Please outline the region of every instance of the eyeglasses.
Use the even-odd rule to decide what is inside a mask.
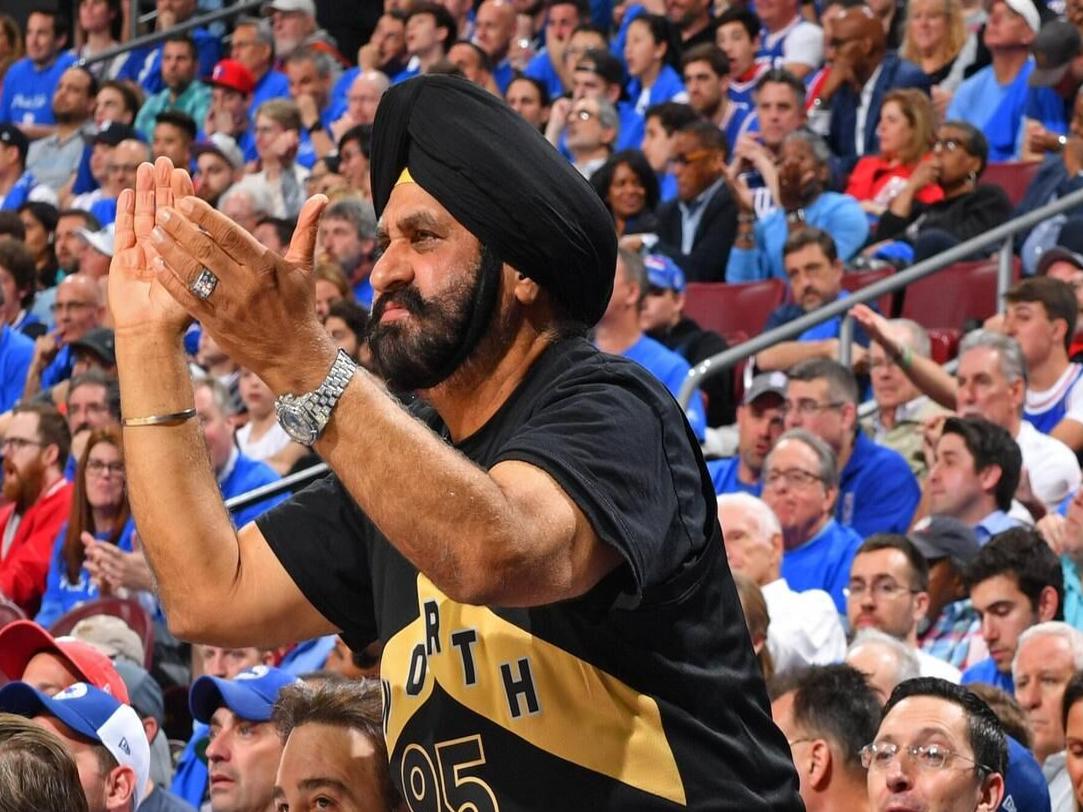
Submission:
[[[882,742],[865,745],[860,751],[861,762],[863,767],[870,770],[886,770],[900,753],[904,753],[922,769],[935,770],[947,768],[954,759],[968,762],[980,771],[991,772],[989,768],[966,756],[956,753],[948,748],[936,744],[928,745],[902,747],[896,743]]]
[[[44,443],[39,441],[18,437],[5,437],[0,446],[6,452],[9,447],[17,451],[29,446],[34,446],[43,447]]]
[[[567,121],[571,121],[577,119],[584,122],[596,117],[598,115],[591,111],[584,109],[574,110],[569,113],[566,119]]]
[[[88,474],[92,474],[99,477],[107,475],[115,475],[119,477],[123,476],[125,471],[124,464],[120,462],[112,463],[91,459],[86,464],[86,470]]]
[[[934,151],[939,152],[943,151],[954,152],[958,149],[965,148],[963,144],[957,139],[950,138],[948,139],[938,139],[934,144]]]
[[[49,308],[52,313],[76,312],[91,306],[89,302],[54,302]]]
[[[713,151],[709,149],[703,149],[684,154],[676,154],[670,157],[669,164],[684,166],[697,162],[710,155]]]
[[[795,403],[787,402],[780,405],[780,410],[783,416],[794,411],[803,416],[811,416],[817,413],[831,409],[838,409],[846,404],[843,402],[834,402],[820,403],[810,400],[802,400]]]
[[[801,487],[822,481],[822,477],[818,474],[795,468],[781,470],[773,470],[766,473],[764,477],[765,487],[776,488],[783,482],[789,487]]]
[[[137,162],[132,164],[107,164],[106,169],[106,173],[117,173],[121,172],[128,173],[135,173],[138,169],[139,165]]]
[[[875,579],[870,586],[861,581],[852,581],[843,591],[845,597],[850,598],[861,599],[868,591],[878,600],[889,600],[904,594],[917,594],[919,590],[911,589],[903,586],[891,578]]]

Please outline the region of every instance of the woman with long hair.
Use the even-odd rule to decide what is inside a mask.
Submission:
[[[123,449],[119,430],[108,426],[91,432],[77,466],[68,522],[61,530],[55,543],[40,611],[34,620],[47,628],[66,612],[87,601],[100,597],[100,587],[91,576],[86,566],[87,547],[97,541],[106,542],[126,551],[132,551],[134,525],[131,519],[125,480]]]
[[[614,154],[591,176],[590,181],[612,215],[617,235],[653,232],[657,226],[655,211],[659,201],[659,188],[657,179],[645,157],[639,150],[626,150]]]
[[[630,78],[627,87],[628,96],[636,111],[640,131],[634,134],[622,133],[622,143],[639,144],[642,139],[643,118],[649,108],[667,101],[688,102],[688,97],[682,78],[677,69],[680,47],[679,38],[675,28],[664,15],[642,13],[628,24],[624,48],[624,58]]]
[[[906,29],[899,56],[918,65],[929,78],[933,103],[938,115],[942,118],[953,95],[963,80],[966,69],[975,62],[977,54],[977,37],[967,30],[961,3],[957,0],[908,0],[906,16]]]
[[[39,290],[52,287],[60,281],[57,277],[58,265],[54,246],[55,232],[58,220],[58,208],[47,202],[24,202],[17,211],[25,229],[25,245],[34,258]]]
[[[76,54],[81,58],[89,58],[115,47],[123,40],[124,13],[121,0],[79,0],[75,30]],[[120,54],[110,59],[88,63],[87,68],[99,81],[116,79],[122,77],[135,78],[137,66],[145,52],[138,49]]]

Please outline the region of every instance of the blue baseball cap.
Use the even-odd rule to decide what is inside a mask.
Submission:
[[[664,290],[669,290],[679,293],[683,292],[685,288],[685,276],[680,267],[670,257],[660,254],[649,254],[644,257],[644,264],[650,286]]]
[[[0,689],[0,710],[29,718],[41,715],[54,717],[76,733],[102,745],[113,755],[119,765],[130,767],[136,774],[134,808],[139,806],[149,777],[150,765],[150,750],[145,731],[138,715],[131,707],[99,689],[86,683],[75,683],[52,697],[23,682],[12,682]]]
[[[249,721],[262,722],[270,720],[273,706],[282,687],[300,682],[297,678],[283,670],[268,666],[260,665],[241,672],[230,680],[206,675],[199,678],[192,685],[189,698],[190,709],[194,718],[208,725],[214,712],[224,706],[241,718]]]
[[[1042,771],[1033,754],[1014,738],[1007,736],[1008,764],[1006,770],[1004,796],[1000,808],[1008,812],[1023,812],[1027,810],[1048,810],[1051,805],[1049,788]]]

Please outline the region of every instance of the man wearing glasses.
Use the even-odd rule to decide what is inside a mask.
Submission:
[[[54,406],[34,403],[16,406],[3,438],[3,496],[7,503],[0,511],[0,595],[19,606],[30,616],[36,614],[44,588],[54,539],[68,516],[72,487],[61,474],[69,454],[70,434],[65,419]]]
[[[821,588],[831,595],[840,614],[846,614],[846,605],[844,596],[854,555],[861,544],[860,537],[833,519],[833,509],[838,491],[838,475],[834,456],[829,446],[817,437],[804,430],[795,430],[784,433],[767,458],[764,469],[763,499],[774,512],[781,523],[784,549],[781,575],[795,592]]]
[[[949,663],[920,649],[917,636],[918,625],[925,618],[929,605],[929,572],[927,563],[915,545],[904,536],[895,534],[877,534],[866,540],[858,550],[851,567],[849,582],[846,592],[848,618],[852,629],[874,628],[899,640],[915,650],[922,676],[936,676],[957,684],[962,673]]]
[[[1004,795],[1008,753],[1007,738],[997,718],[986,704],[972,693],[947,681],[934,678],[918,678],[901,683],[888,699],[875,740],[861,749],[861,762],[867,769],[867,786],[871,809],[875,812],[899,809],[934,809],[943,812],[991,812],[998,808]]]

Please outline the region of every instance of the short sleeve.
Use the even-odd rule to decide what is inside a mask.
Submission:
[[[797,26],[786,38],[784,46],[783,59],[784,63],[797,63],[806,65],[813,69],[818,68],[824,61],[822,29],[810,23],[804,23]]]
[[[1066,401],[1066,411],[1064,417],[1083,424],[1083,375],[1081,375],[1072,386]]]
[[[375,528],[334,476],[327,476],[254,520],[270,547],[309,602],[341,631],[350,649],[359,650],[378,638],[369,552],[372,545],[379,542]]]
[[[504,443],[497,460],[520,460],[545,470],[581,509],[601,540],[619,550],[629,565],[638,595],[662,585],[705,546],[707,535],[705,510],[711,489],[699,462],[693,439],[676,403],[659,385],[634,377],[617,386],[605,382],[580,386],[565,396],[558,392]]]

